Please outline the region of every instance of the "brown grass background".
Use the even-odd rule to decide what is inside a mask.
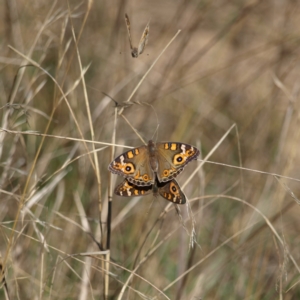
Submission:
[[[61,1],[5,0],[0,3],[0,90],[1,95],[0,170],[0,219],[1,223],[0,246],[9,294],[12,299],[117,299],[132,270],[140,265],[121,299],[300,299],[299,204],[299,79],[300,71],[299,58],[300,34],[299,1],[165,1]],[[161,218],[168,202],[161,197],[123,198],[113,196],[110,253],[112,264],[109,270],[109,295],[104,296],[105,256],[99,254],[79,255],[100,250],[95,241],[102,242],[105,250],[110,177],[107,167],[111,159],[111,148],[100,142],[111,143],[114,129],[116,133],[116,144],[135,147],[143,143],[132,128],[145,140],[176,141],[192,144],[201,150],[201,158],[189,164],[178,179],[181,186],[211,150],[209,161],[225,164],[221,165],[206,162],[183,189],[190,201],[192,214],[182,205],[179,216],[173,207]],[[138,42],[146,24],[150,20],[149,42],[143,54],[137,60],[131,57],[124,19],[125,12],[130,16],[134,45]],[[115,104],[103,92],[114,98],[121,108],[156,58],[180,28],[180,33],[163,54],[123,111],[123,116],[118,116],[115,128]],[[103,149],[96,154],[99,166],[92,167],[96,160],[92,144],[68,138],[92,140],[91,127],[95,130],[95,149]],[[195,221],[195,244],[191,248],[192,216]],[[54,136],[43,139],[32,131]],[[102,235],[100,232],[99,200],[101,204]],[[127,149],[116,146],[116,156]],[[122,180],[113,175],[113,186]],[[55,79],[56,84],[45,72],[49,72]],[[59,85],[67,98],[62,98]],[[87,119],[90,110],[92,123]],[[77,49],[72,30],[78,42]],[[85,86],[81,83],[84,72]],[[2,288],[0,298],[5,298]],[[38,66],[19,67],[30,64]],[[187,270],[186,276],[180,277]]]

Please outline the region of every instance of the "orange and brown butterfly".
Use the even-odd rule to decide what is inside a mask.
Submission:
[[[125,12],[125,21],[128,33],[129,41],[131,50],[131,54],[133,58],[137,58],[138,56],[142,54],[148,41],[149,33],[149,21],[145,28],[139,43],[138,46],[139,47],[134,47],[132,41],[131,34],[131,30],[129,18],[127,14]]]
[[[156,197],[159,195],[167,200],[176,204],[186,204],[186,198],[183,192],[175,179],[167,182],[159,182],[157,179],[154,184],[149,186],[137,186],[131,183],[126,179],[115,188],[115,194],[120,196],[127,197],[134,197],[147,195],[152,193]]]
[[[173,179],[182,172],[185,166],[191,161],[197,158],[200,152],[196,147],[188,144],[176,142],[154,142],[151,140],[147,144],[130,150],[120,155],[109,164],[108,168],[112,173],[123,176],[131,183],[136,186],[151,186],[155,185],[156,177],[159,183],[167,182]]]

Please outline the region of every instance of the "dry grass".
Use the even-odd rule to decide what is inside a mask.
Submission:
[[[300,299],[299,233],[300,223],[299,122],[299,39],[299,2],[295,1],[158,1],[32,1],[5,0],[0,3],[1,19],[0,33],[1,101],[0,151],[1,167],[0,179],[1,193],[0,209],[2,266],[10,299],[102,299],[121,299]],[[140,198],[122,198],[111,195],[116,182],[121,181],[106,170],[113,157],[131,147],[138,146],[153,137],[160,141],[180,141],[197,146],[201,151],[199,162],[191,162],[177,179],[190,201],[190,206],[180,206],[180,213],[164,199],[151,196]],[[150,19],[150,41],[143,54],[135,60],[131,57],[124,18],[125,11],[130,16],[134,44]],[[0,299],[8,297],[6,290],[0,289]],[[110,217],[108,208],[112,208],[111,227],[107,226]],[[174,36],[172,43],[163,51]]]

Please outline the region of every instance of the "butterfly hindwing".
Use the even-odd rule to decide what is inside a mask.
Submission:
[[[115,189],[115,194],[120,196],[127,197],[131,197],[142,196],[147,195],[153,193],[153,195],[157,197],[159,195],[171,202],[177,204],[186,204],[186,198],[184,194],[176,180],[174,179],[168,182],[161,183],[157,181],[153,185],[149,186],[137,186],[131,183],[125,178]]]
[[[186,198],[184,194],[179,185],[175,179],[172,180],[167,182],[161,183],[158,184],[158,191],[161,196],[167,200],[176,204],[185,204],[186,202]]]
[[[137,186],[131,183],[127,180],[126,179],[120,183],[115,189],[115,194],[120,196],[127,197],[132,197],[146,195],[151,193],[152,191],[152,186]]]

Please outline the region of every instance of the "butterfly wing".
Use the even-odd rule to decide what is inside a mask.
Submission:
[[[167,200],[176,204],[186,204],[186,198],[184,194],[176,180],[174,179],[168,182],[162,183],[157,182],[157,180],[153,186],[137,186],[131,183],[126,179],[120,183],[115,189],[115,194],[119,196],[126,197],[134,197],[147,195],[153,193],[154,196],[160,195]]]
[[[148,41],[149,33],[149,23],[148,23],[145,28],[139,43],[138,48],[138,55],[142,54],[146,45]]]
[[[113,161],[109,164],[108,168],[112,173],[123,176],[130,182],[135,185],[140,186],[148,186],[154,184],[155,180],[155,175],[151,168],[149,160],[148,147],[146,146],[140,146],[142,147],[135,148],[124,153],[119,156]]]
[[[152,186],[138,186],[134,185],[131,183],[126,179],[118,185],[115,189],[115,194],[120,196],[127,197],[133,197],[146,195],[151,193],[152,191]]]
[[[157,143],[156,146],[157,152],[158,168],[157,175],[159,182],[166,182],[174,178],[183,171],[184,167],[191,161],[195,159],[199,156],[200,152],[196,147],[187,144],[174,142],[167,142],[163,143]]]
[[[131,35],[130,23],[128,15],[125,13],[125,21],[127,29],[129,39],[131,51],[133,48],[132,42]]]
[[[174,203],[179,204],[185,204],[186,202],[186,198],[184,194],[179,185],[175,179],[171,180],[172,181],[162,183],[158,183],[158,191],[161,196],[167,200]]]

